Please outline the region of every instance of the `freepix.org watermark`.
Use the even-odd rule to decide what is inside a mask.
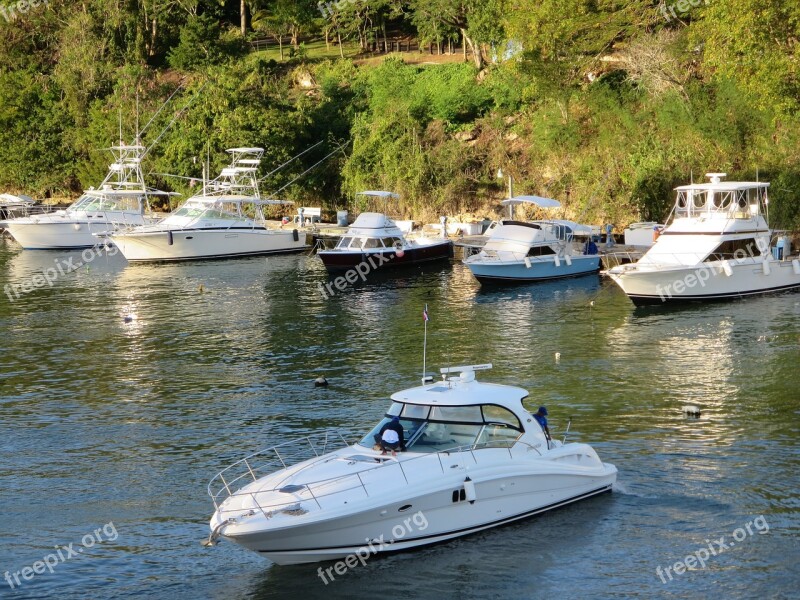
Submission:
[[[395,253],[376,252],[368,255],[366,259],[346,271],[344,275],[337,277],[332,281],[324,285],[320,282],[318,285],[320,293],[325,300],[336,295],[335,287],[339,292],[344,291],[347,287],[356,283],[360,279],[363,283],[369,274],[373,271],[378,269],[395,258],[400,258],[404,256],[404,251],[400,242],[395,242]]]
[[[668,6],[665,0],[659,5],[659,10],[667,22],[679,18],[678,13],[684,18],[692,9],[702,5],[708,5],[710,0],[679,0]]]
[[[49,0],[17,0],[19,1],[4,5],[0,4],[0,15],[2,15],[6,22],[12,22],[20,16],[27,14],[29,10],[37,8],[43,5],[49,7]]]
[[[684,559],[664,568],[659,565],[655,572],[664,584],[673,580],[673,571],[675,576],[684,574],[687,570],[700,569],[705,569],[707,561],[727,551],[738,543],[742,542],[756,533],[762,535],[769,532],[769,525],[764,516],[760,516],[746,523],[743,527],[739,527],[733,531],[729,537],[723,536],[715,540],[705,539],[706,545],[688,555]]]
[[[75,547],[77,543],[71,542],[66,545],[55,545],[55,551],[46,555],[40,560],[13,572],[5,571],[4,578],[11,589],[15,589],[24,583],[45,572],[53,573],[55,568],[59,564],[80,556],[85,550],[105,541],[115,541],[118,537],[118,532],[113,522],[109,522],[101,527],[96,528],[93,532],[88,533],[81,538],[80,546]]]
[[[318,576],[326,586],[335,579],[334,573],[342,577],[349,569],[356,567],[360,563],[363,567],[369,558],[382,550],[387,546],[401,540],[409,534],[415,531],[425,531],[429,524],[427,519],[422,511],[418,511],[393,527],[391,533],[393,537],[389,540],[384,540],[384,533],[376,540],[366,539],[367,545],[361,547],[344,559],[337,562],[332,566],[325,569],[319,567],[317,572]]]
[[[27,280],[18,284],[5,284],[3,291],[12,303],[23,295],[46,286],[52,287],[58,279],[67,275],[92,262],[101,254],[102,244],[83,250],[80,256],[82,260],[78,260],[74,257],[54,259],[55,266],[43,269],[41,273],[34,274]],[[104,253],[108,257],[116,255],[119,251],[115,245],[111,245]]]
[[[740,248],[735,251],[731,260],[725,261],[722,266],[714,265],[705,265],[696,269],[682,277],[677,279],[666,285],[657,284],[655,288],[662,302],[673,297],[673,293],[679,295],[698,286],[704,288],[707,282],[713,277],[718,276],[722,273],[731,273],[725,270],[731,268],[730,263],[737,264],[743,264],[746,259],[762,257],[765,261],[769,259],[768,251],[770,246],[761,239],[757,239],[755,243],[760,255],[754,254],[752,242],[747,245],[746,249]]]

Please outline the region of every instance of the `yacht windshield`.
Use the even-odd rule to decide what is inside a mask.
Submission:
[[[400,403],[394,402],[384,418],[358,443],[366,447],[374,447],[380,439],[380,431],[395,416],[399,417],[404,433],[405,450],[423,453],[428,453],[459,448],[506,448],[512,446],[524,431],[516,415],[505,407],[490,404],[462,406],[432,406]]]
[[[124,203],[120,199],[104,196],[98,196],[82,195],[70,208],[71,210],[86,211],[117,210],[125,209]],[[138,201],[134,199],[132,208],[137,208]]]
[[[187,217],[197,219],[239,219],[238,215],[214,208],[210,208],[205,206],[190,205],[186,206],[183,206],[171,214],[176,217]]]

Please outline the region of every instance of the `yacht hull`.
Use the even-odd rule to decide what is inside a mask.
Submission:
[[[372,269],[381,269],[405,266],[451,258],[453,254],[452,243],[446,239],[441,242],[428,245],[409,248],[405,248],[401,257],[394,248],[388,248],[381,251],[372,252],[328,250],[319,251],[318,255],[327,269],[333,271],[352,269],[361,264],[373,265]]]
[[[575,449],[568,447],[554,460],[532,460],[524,466],[498,466],[503,454],[508,457],[508,450],[499,450],[494,461],[485,468],[458,469],[429,479],[428,485],[418,486],[416,495],[398,494],[405,484],[377,497],[373,495],[357,500],[351,498],[337,510],[313,511],[301,517],[272,517],[265,519],[258,514],[222,528],[222,536],[279,564],[295,564],[339,559],[353,554],[368,556],[407,550],[453,539],[522,519],[609,491],[617,476],[616,467],[598,461],[590,466],[580,465],[580,457],[587,447],[578,444]],[[474,482],[474,501],[457,495],[464,487],[465,479]],[[221,518],[216,514],[211,526],[219,524]]]
[[[530,268],[523,262],[513,262],[483,261],[465,262],[477,280],[483,284],[494,284],[542,281],[579,276],[598,272],[600,268],[600,257],[596,255],[588,256],[581,255],[571,257],[571,265],[562,258],[558,267],[553,259],[541,260],[530,260]]]
[[[28,218],[11,220],[6,223],[6,228],[18,243],[25,249],[75,249],[88,248],[96,245],[100,242],[97,235],[113,230],[118,223],[105,219],[78,219],[56,216],[45,218]],[[132,217],[125,221],[126,226],[144,224],[142,217],[137,215],[138,219]]]
[[[663,269],[652,269],[632,268],[608,271],[608,275],[616,282],[637,306],[716,300],[732,300],[750,296],[770,294],[800,288],[800,262],[795,259],[778,261],[749,260],[745,262],[730,261],[726,267],[719,263],[712,263],[681,268]]]
[[[249,256],[277,253],[299,252],[308,249],[305,233],[294,230],[270,230],[262,228],[227,228],[223,229],[188,229],[168,231],[142,231],[115,234],[110,238],[129,262],[165,261],[178,261]]]

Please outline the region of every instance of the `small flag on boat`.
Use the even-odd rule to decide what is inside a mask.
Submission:
[[[429,319],[428,314],[427,305],[426,305],[423,311],[423,318],[426,323]]]

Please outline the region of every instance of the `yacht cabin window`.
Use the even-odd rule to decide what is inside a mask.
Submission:
[[[380,238],[367,238],[364,245],[364,249],[379,248],[383,248],[383,243]]]
[[[519,420],[513,412],[499,405],[439,406],[416,405],[394,402],[390,408],[385,418],[359,442],[362,446],[373,447],[374,437],[393,416],[399,416],[403,428],[407,451],[429,453],[458,448],[507,448],[513,445],[523,432],[523,428]]]
[[[727,260],[743,259],[749,257],[758,257],[762,256],[762,251],[754,237],[735,240],[727,240],[718,245],[704,260],[704,262],[711,262]]]

